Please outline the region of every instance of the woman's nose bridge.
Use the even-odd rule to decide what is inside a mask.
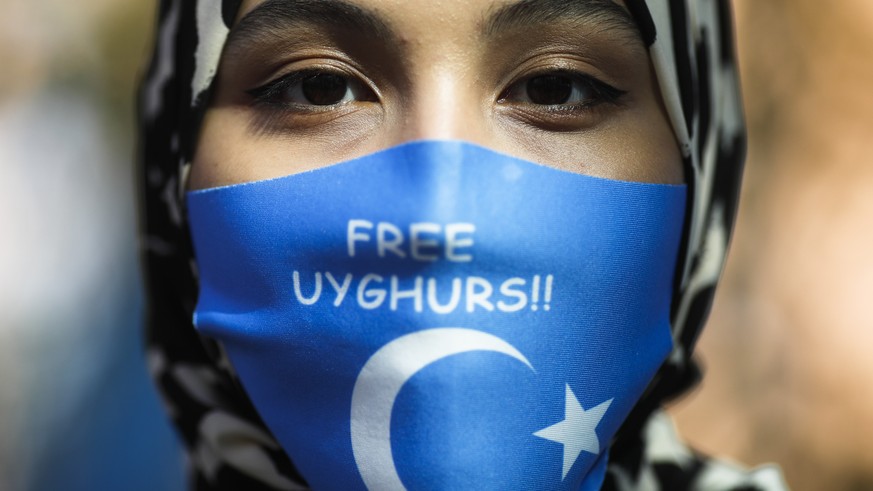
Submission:
[[[422,79],[410,95],[409,106],[404,112],[404,119],[400,124],[400,135],[404,140],[433,139],[463,139],[469,141],[481,140],[485,134],[488,125],[487,116],[487,104],[482,100],[481,88],[456,71],[442,70]]]

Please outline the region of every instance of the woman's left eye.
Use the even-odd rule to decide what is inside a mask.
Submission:
[[[624,92],[587,75],[557,72],[532,76],[515,83],[500,97],[500,102],[524,103],[545,106],[590,106],[603,102],[616,102]]]

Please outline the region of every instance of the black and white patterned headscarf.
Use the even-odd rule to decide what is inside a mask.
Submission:
[[[191,322],[198,290],[197,275],[183,207],[183,184],[193,157],[199,127],[224,44],[241,0],[161,0],[153,57],[139,92],[142,255],[147,295],[147,328],[148,362],[169,413],[186,446],[193,490],[307,490],[306,484],[247,399],[219,345],[198,335]],[[706,458],[686,448],[677,439],[660,405],[690,388],[699,378],[691,353],[706,318],[724,262],[735,214],[746,141],[734,51],[732,18],[729,0],[626,0],[626,4],[638,26],[651,57],[669,116],[684,158],[689,203],[673,297],[672,322],[675,347],[611,445],[609,470],[604,490],[776,490],[785,488],[776,467],[763,467],[751,472]]]

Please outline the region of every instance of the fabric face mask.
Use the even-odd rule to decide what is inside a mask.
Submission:
[[[281,178],[188,193],[188,211],[200,274],[200,294],[194,320],[200,332],[221,342],[255,407],[313,490],[599,489],[605,474],[609,442],[672,347],[669,318],[673,276],[685,209],[685,187],[609,180],[559,171],[459,141],[425,141],[406,144],[341,164]]]

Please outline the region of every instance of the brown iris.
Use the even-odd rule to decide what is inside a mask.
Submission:
[[[339,75],[327,73],[320,73],[308,77],[302,80],[301,85],[302,92],[307,101],[315,105],[332,105],[341,102],[347,93],[348,85],[346,78]]]
[[[566,103],[569,99],[572,93],[573,87],[573,82],[569,77],[556,75],[545,75],[534,77],[528,80],[526,90],[528,97],[532,103],[543,105],[558,105]]]

